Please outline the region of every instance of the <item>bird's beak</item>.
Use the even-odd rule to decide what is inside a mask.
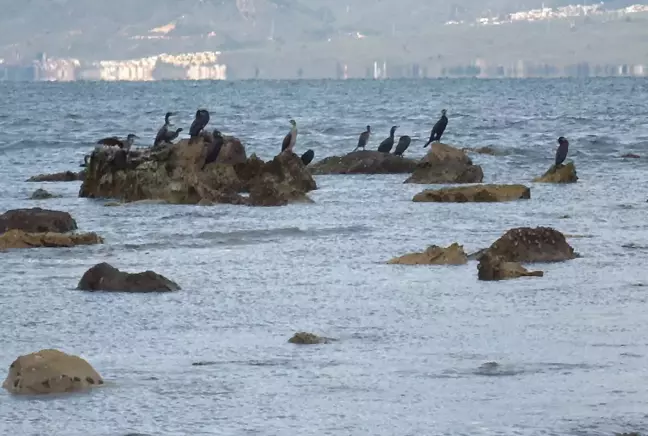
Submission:
[[[140,137],[136,135],[133,137],[136,139],[140,139]]]

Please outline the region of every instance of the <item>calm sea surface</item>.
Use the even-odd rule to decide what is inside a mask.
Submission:
[[[90,393],[50,398],[17,398],[0,391],[0,434],[82,436],[125,435],[369,435],[373,436],[472,435],[611,435],[616,431],[648,431],[648,81],[644,79],[601,79],[597,80],[505,80],[355,81],[188,83],[0,83],[0,211],[35,206],[71,212],[82,231],[94,231],[105,237],[105,245],[64,249],[17,250],[0,254],[0,369],[5,372],[16,356],[53,347],[87,358],[109,384]],[[451,119],[443,141],[462,147],[495,146],[504,156],[472,155],[484,169],[485,182],[528,183],[551,165],[558,135],[567,136],[580,181],[568,186],[530,184],[532,200],[497,204],[414,204],[410,198],[426,186],[401,184],[407,175],[317,176],[318,190],[309,194],[316,204],[264,209],[226,205],[209,207],[137,204],[103,208],[104,201],[78,198],[79,183],[24,183],[30,175],[80,169],[79,164],[100,137],[137,133],[142,147],[150,145],[167,109],[181,111],[175,123],[186,130],[199,106],[210,110],[212,127],[241,138],[250,152],[268,160],[276,153],[293,117],[301,130],[295,151],[315,149],[316,159],[351,151],[367,123],[373,127],[372,149],[396,126],[416,139],[406,154],[423,157],[423,143],[443,107]],[[510,227],[552,226],[565,233],[582,258],[563,263],[533,265],[546,276],[493,283],[477,281],[476,262],[456,267],[409,267],[384,264],[389,258],[432,245],[463,244],[468,253],[487,246]],[[86,293],[74,289],[85,270],[103,260],[128,271],[154,270],[180,283],[182,292],[156,295]],[[340,339],[332,345],[299,347],[286,342],[299,329]],[[63,198],[36,201],[27,199],[40,186]],[[490,373],[479,368],[487,361],[500,362],[500,370]],[[618,158],[629,151],[643,156],[639,159]],[[212,365],[191,366],[201,360]]]

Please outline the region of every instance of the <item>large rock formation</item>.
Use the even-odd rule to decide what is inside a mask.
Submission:
[[[71,231],[77,229],[77,224],[70,214],[66,212],[42,209],[43,208],[33,208],[29,209],[21,209],[9,210],[0,216],[0,234],[12,229],[22,230],[25,232],[32,232],[36,233],[47,232],[53,232],[62,233]]]
[[[568,244],[564,235],[560,232],[552,228],[544,227],[529,228],[526,227],[509,230],[489,247],[485,252],[497,256],[501,256],[504,261],[529,263],[536,262],[554,262],[574,259],[576,255],[573,248]]]
[[[557,165],[559,166],[552,165],[548,171],[543,175],[534,179],[533,178],[533,182],[546,183],[574,183],[578,181],[578,177],[576,171],[575,166],[573,162],[570,162],[565,165]]]
[[[413,198],[413,202],[500,202],[517,200],[530,198],[530,189],[523,185],[490,185],[475,185],[446,188],[435,190],[425,190],[417,194]]]
[[[0,250],[10,249],[29,248],[62,247],[71,247],[81,245],[86,245],[99,244],[103,243],[103,239],[95,233],[80,233],[76,234],[70,233],[65,234],[53,232],[35,233],[28,233],[21,230],[12,229],[4,233],[0,234]]]
[[[461,245],[454,243],[445,248],[434,245],[428,247],[423,253],[411,253],[390,260],[387,264],[416,265],[459,265],[466,264],[468,260],[467,256]]]
[[[528,276],[535,277],[541,277],[545,274],[541,271],[529,271],[518,262],[506,261],[503,256],[500,256],[487,252],[480,257],[478,265],[478,279],[487,281],[511,279]]]
[[[77,287],[78,290],[95,291],[132,292],[167,292],[180,290],[180,286],[167,278],[152,271],[147,271],[139,273],[129,273],[123,272],[107,263],[101,263],[94,266],[84,273]]]
[[[18,357],[10,366],[9,372],[3,384],[3,388],[14,394],[57,394],[78,391],[97,386],[103,385],[104,381],[97,371],[86,361],[82,358],[53,349],[46,349]]]
[[[94,198],[100,197],[114,198],[129,202],[150,199],[179,204],[198,204],[221,203],[263,205],[281,205],[305,199],[306,193],[317,188],[316,183],[298,156],[290,153],[282,153],[269,162],[263,162],[254,155],[247,159],[243,145],[234,137],[225,137],[225,142],[216,162],[204,165],[209,145],[201,139],[191,144],[186,140],[149,150],[125,152],[119,149],[97,148],[92,154],[88,165],[86,178],[80,189],[80,196]],[[241,192],[250,192],[250,198],[241,197]]]
[[[78,181],[83,180],[85,175],[85,171],[83,170],[79,172],[66,171],[61,173],[47,174],[42,174],[28,178],[26,182],[61,182]]]
[[[414,160],[376,151],[366,151],[362,150],[349,153],[343,156],[332,156],[310,165],[311,174],[384,174],[413,173],[418,163]]]
[[[483,172],[481,167],[473,164],[472,160],[461,150],[442,143],[433,143],[430,150],[426,156],[419,161],[413,173],[404,183],[436,184],[469,183],[481,183],[483,180]]]

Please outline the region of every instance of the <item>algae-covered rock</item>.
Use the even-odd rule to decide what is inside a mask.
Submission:
[[[574,183],[578,181],[578,177],[577,175],[575,166],[573,162],[570,162],[564,165],[562,164],[557,166],[553,164],[546,173],[539,177],[533,179],[533,182],[544,183]]]
[[[530,189],[523,185],[476,185],[453,187],[434,190],[425,190],[417,194],[413,198],[413,202],[498,202],[511,201],[530,198]]]
[[[433,184],[472,183],[481,183],[483,180],[483,172],[481,167],[473,164],[472,160],[461,150],[446,144],[440,143],[433,143],[430,150],[425,157],[418,162],[416,168],[413,173],[404,183]]]
[[[445,248],[434,245],[427,248],[424,252],[410,253],[390,260],[387,264],[414,265],[459,265],[466,264],[468,260],[467,256],[461,245],[454,243]]]

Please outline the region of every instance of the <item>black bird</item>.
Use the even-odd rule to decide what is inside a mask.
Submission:
[[[308,150],[302,154],[301,159],[301,160],[306,167],[309,163],[311,163],[314,158],[314,151],[311,149]]]
[[[215,129],[213,132],[212,137],[213,138],[212,142],[207,143],[206,146],[208,149],[206,158],[204,163],[202,169],[209,163],[215,162],[221,150],[224,143],[224,139],[222,136],[221,132]]]
[[[169,128],[173,125],[170,121],[170,117],[177,114],[174,112],[167,112],[165,115],[165,122],[163,126],[159,130],[157,134],[154,143],[154,147],[164,142],[170,142],[178,136],[183,129],[177,129],[175,132]]]
[[[558,146],[555,157],[555,166],[557,167],[562,164],[565,160],[567,156],[568,152],[569,143],[567,139],[561,136],[558,139],[559,146]]]
[[[446,116],[446,109],[441,110],[441,117],[435,124],[431,132],[430,138],[424,146],[424,148],[428,146],[431,142],[435,141],[439,142],[446,128],[448,123],[448,119]]]
[[[394,144],[394,136],[395,132],[398,127],[399,126],[392,126],[390,130],[390,134],[389,137],[382,141],[378,148],[378,151],[384,153],[390,153],[392,148]]]
[[[394,155],[398,156],[402,156],[403,154],[409,146],[411,142],[411,138],[407,135],[402,135],[399,139],[398,143],[394,152]]]
[[[189,133],[190,135],[190,143],[194,141],[200,134],[202,130],[206,127],[210,119],[210,116],[208,111],[204,109],[198,109],[195,115],[195,118],[190,127]]]
[[[364,150],[366,145],[368,142],[371,133],[371,129],[369,125],[367,125],[366,130],[360,134],[357,147],[353,150],[354,152],[359,149],[357,148],[361,148]]]
[[[100,139],[102,140],[97,141],[97,144],[105,145],[110,146],[117,146],[121,149],[129,150],[134,142],[134,139],[139,139],[139,137],[134,134],[128,134],[125,140],[120,139],[116,136]]]

